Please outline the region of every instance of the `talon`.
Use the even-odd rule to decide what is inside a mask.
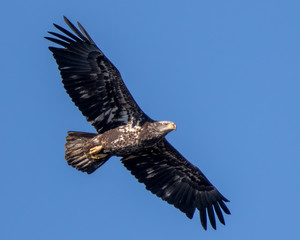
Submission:
[[[94,159],[97,159],[98,160],[103,158],[107,156],[107,154],[97,154],[99,155],[94,155],[90,156]]]
[[[103,146],[99,145],[101,146],[97,146],[90,149],[89,154],[92,154],[90,155],[100,152],[103,148]]]

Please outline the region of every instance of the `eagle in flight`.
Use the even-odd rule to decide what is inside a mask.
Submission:
[[[46,38],[62,47],[49,47],[58,65],[64,87],[72,100],[86,118],[97,130],[97,134],[70,131],[66,137],[65,152],[65,158],[68,164],[81,171],[91,174],[113,156],[121,157],[121,163],[136,177],[138,181],[145,184],[146,188],[163,200],[173,205],[184,213],[191,219],[198,208],[202,227],[207,230],[207,214],[213,228],[216,229],[215,212],[221,224],[225,224],[222,210],[227,214],[231,214],[224,202],[229,202],[210,182],[199,169],[188,161],[166,140],[165,136],[177,127],[171,121],[154,121],[143,112],[133,98],[124,83],[118,70],[96,45],[84,28],[78,23],[79,29],[72,24],[65,16],[65,21],[73,33],[55,24],[53,25],[62,33],[49,32],[53,37]]]

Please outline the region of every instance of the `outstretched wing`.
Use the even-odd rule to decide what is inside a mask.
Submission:
[[[153,147],[145,149],[137,154],[128,156],[121,159],[124,165],[138,180],[140,182],[146,184],[146,189],[179,209],[187,215],[190,219],[192,218],[196,208],[199,210],[201,223],[205,230],[207,227],[207,214],[208,214],[210,222],[213,228],[216,229],[215,212],[221,223],[225,225],[225,223],[221,209],[227,214],[231,214],[224,202],[228,202],[209,181],[200,170],[189,162],[165,139]]]
[[[58,38],[47,37],[45,38],[62,46],[64,48],[49,47],[57,63],[63,80],[62,81],[67,92],[75,104],[87,119],[96,129],[98,133],[102,133],[110,129],[127,124],[130,120],[142,122],[151,120],[139,107],[126,87],[117,68],[109,61],[97,46],[82,26],[78,23],[80,31],[66,18],[64,17],[65,22],[76,35],[55,24],[53,25],[65,35],[53,32],[48,32]]]

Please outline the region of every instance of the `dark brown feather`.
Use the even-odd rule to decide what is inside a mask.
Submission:
[[[137,154],[128,156],[121,159],[121,160],[124,165],[138,180],[146,185],[146,189],[150,191],[182,211],[190,218],[192,218],[196,208],[199,210],[201,223],[205,230],[207,227],[207,218],[206,214],[208,214],[210,222],[213,228],[216,229],[216,224],[214,212],[214,209],[221,223],[225,225],[225,222],[221,211],[218,205],[218,203],[226,214],[230,214],[230,213],[224,202],[229,201],[223,197],[198,168],[191,164],[164,139],[154,147],[141,150]]]
[[[68,19],[64,17],[65,21],[71,29],[76,35],[55,24],[53,25],[67,36],[64,36],[58,33],[48,32],[58,38],[47,37],[45,38],[62,46],[64,48],[49,47],[59,67],[65,89],[70,96],[72,100],[91,124],[95,127],[99,134],[108,130],[113,129],[121,125],[126,125],[129,121],[133,119],[142,123],[148,121],[152,121],[139,107],[134,100],[124,83],[119,72],[109,60],[104,55],[96,45],[83,27],[78,23],[80,30],[75,27]]]

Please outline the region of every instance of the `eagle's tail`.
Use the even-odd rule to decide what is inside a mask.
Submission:
[[[93,172],[98,168],[104,164],[110,157],[109,155],[105,155],[101,158],[94,158],[89,154],[89,141],[94,137],[98,135],[93,133],[77,132],[69,131],[66,139],[65,150],[66,148],[65,154],[65,158],[68,164],[80,171],[85,172],[89,174]]]

